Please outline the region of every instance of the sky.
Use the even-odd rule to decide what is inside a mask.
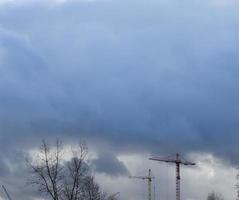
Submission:
[[[226,200],[235,199],[236,192],[234,188],[236,172],[239,161],[238,135],[239,129],[239,95],[237,91],[239,84],[239,48],[238,43],[239,1],[232,0],[107,0],[0,0],[0,183],[5,185],[13,196],[21,200],[38,199],[36,192],[25,185],[27,174],[24,158],[24,154],[38,147],[42,138],[53,140],[60,137],[66,145],[85,140],[89,147],[96,178],[102,187],[109,193],[121,192],[121,200],[146,199],[146,182],[128,179],[128,175],[145,175],[150,167],[156,177],[156,193],[158,199],[174,200],[175,178],[174,166],[148,161],[151,155],[171,155],[178,152],[188,159],[197,163],[197,167],[185,167],[182,171],[182,197],[186,200],[204,200],[209,192],[214,191],[222,194]],[[1,191],[0,196],[5,197]]]

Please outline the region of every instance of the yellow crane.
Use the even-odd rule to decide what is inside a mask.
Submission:
[[[151,160],[163,162],[170,163],[172,163],[176,164],[176,200],[180,200],[180,178],[181,180],[180,175],[180,165],[184,165],[188,166],[192,165],[196,165],[195,163],[183,160],[178,153],[174,156],[163,157],[157,156],[149,158]]]
[[[129,178],[134,179],[138,179],[147,180],[148,184],[148,200],[152,200],[152,192],[151,188],[152,186],[152,182],[155,177],[154,178],[151,174],[151,169],[149,169],[148,174],[147,176],[129,176]]]

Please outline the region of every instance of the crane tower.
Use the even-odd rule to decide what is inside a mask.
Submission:
[[[147,176],[129,176],[129,178],[140,179],[149,181],[148,182],[148,200],[152,200],[152,191],[151,189],[152,181],[155,177],[154,178],[151,174],[151,169],[149,169],[148,174]]]
[[[7,190],[3,184],[2,187],[5,193],[8,198],[8,200],[12,200],[12,199],[9,194]]]
[[[176,200],[180,200],[180,165],[196,165],[195,163],[191,162],[185,161],[181,159],[179,154],[177,152],[176,156],[160,157],[159,156],[148,158],[151,160],[164,162],[169,163],[175,163],[176,165]]]

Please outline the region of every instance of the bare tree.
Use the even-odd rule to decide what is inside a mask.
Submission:
[[[70,161],[66,161],[62,159],[63,157],[64,149],[62,143],[57,139],[55,146],[50,146],[47,142],[43,140],[39,150],[36,154],[27,159],[27,163],[31,171],[31,177],[29,183],[37,187],[40,194],[44,194],[48,196],[51,200],[102,200],[106,199],[106,195],[101,192],[99,186],[95,183],[94,178],[90,175],[88,166],[86,162],[87,154],[88,153],[87,146],[81,143],[77,148],[72,148],[72,153]]]
[[[94,177],[90,176],[89,176],[85,178],[84,182],[84,186],[83,193],[84,199],[91,200],[100,200],[107,199],[106,196],[106,194],[101,192],[98,184],[94,182]]]
[[[82,144],[80,144],[77,149],[73,149],[72,152],[73,156],[69,162],[65,164],[66,168],[64,180],[64,194],[63,192],[64,199],[71,200],[78,200],[81,196],[84,183],[84,179],[86,178],[88,174],[89,168],[85,161],[86,159],[87,153],[88,151],[86,145]]]
[[[55,146],[55,149],[50,149],[49,145],[43,140],[39,150],[39,152],[32,160],[28,159],[27,162],[29,165],[31,169],[32,174],[32,178],[30,181],[30,183],[37,186],[40,193],[43,193],[48,195],[54,200],[58,200],[60,199],[60,195],[62,191],[62,171],[63,169],[61,165],[60,167],[60,162],[62,150],[62,145],[61,143],[58,139]]]

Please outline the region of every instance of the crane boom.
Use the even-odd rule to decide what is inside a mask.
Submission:
[[[113,194],[108,197],[108,200],[114,200],[116,196],[120,195],[120,192],[116,192],[118,193]]]
[[[175,163],[176,165],[176,200],[180,200],[180,165],[196,165],[195,163],[186,161],[181,159],[179,154],[177,152],[176,156],[161,157],[157,156],[149,158],[151,160],[164,162],[169,163]]]
[[[2,187],[5,193],[8,198],[8,200],[12,200],[12,199],[9,194],[7,190],[3,184]]]
[[[144,180],[150,178],[147,176],[129,176],[129,178],[140,179]],[[151,176],[151,178],[152,178],[152,177]]]
[[[149,159],[152,160],[153,160],[165,162],[169,163],[169,162],[173,163],[176,161],[172,159],[168,159],[159,157],[153,157]]]
[[[151,176],[151,169],[149,169],[148,176],[129,176],[129,178],[133,178],[138,179],[147,180],[148,182],[148,200],[151,200],[152,198],[151,190],[151,186],[152,180],[156,177]]]

